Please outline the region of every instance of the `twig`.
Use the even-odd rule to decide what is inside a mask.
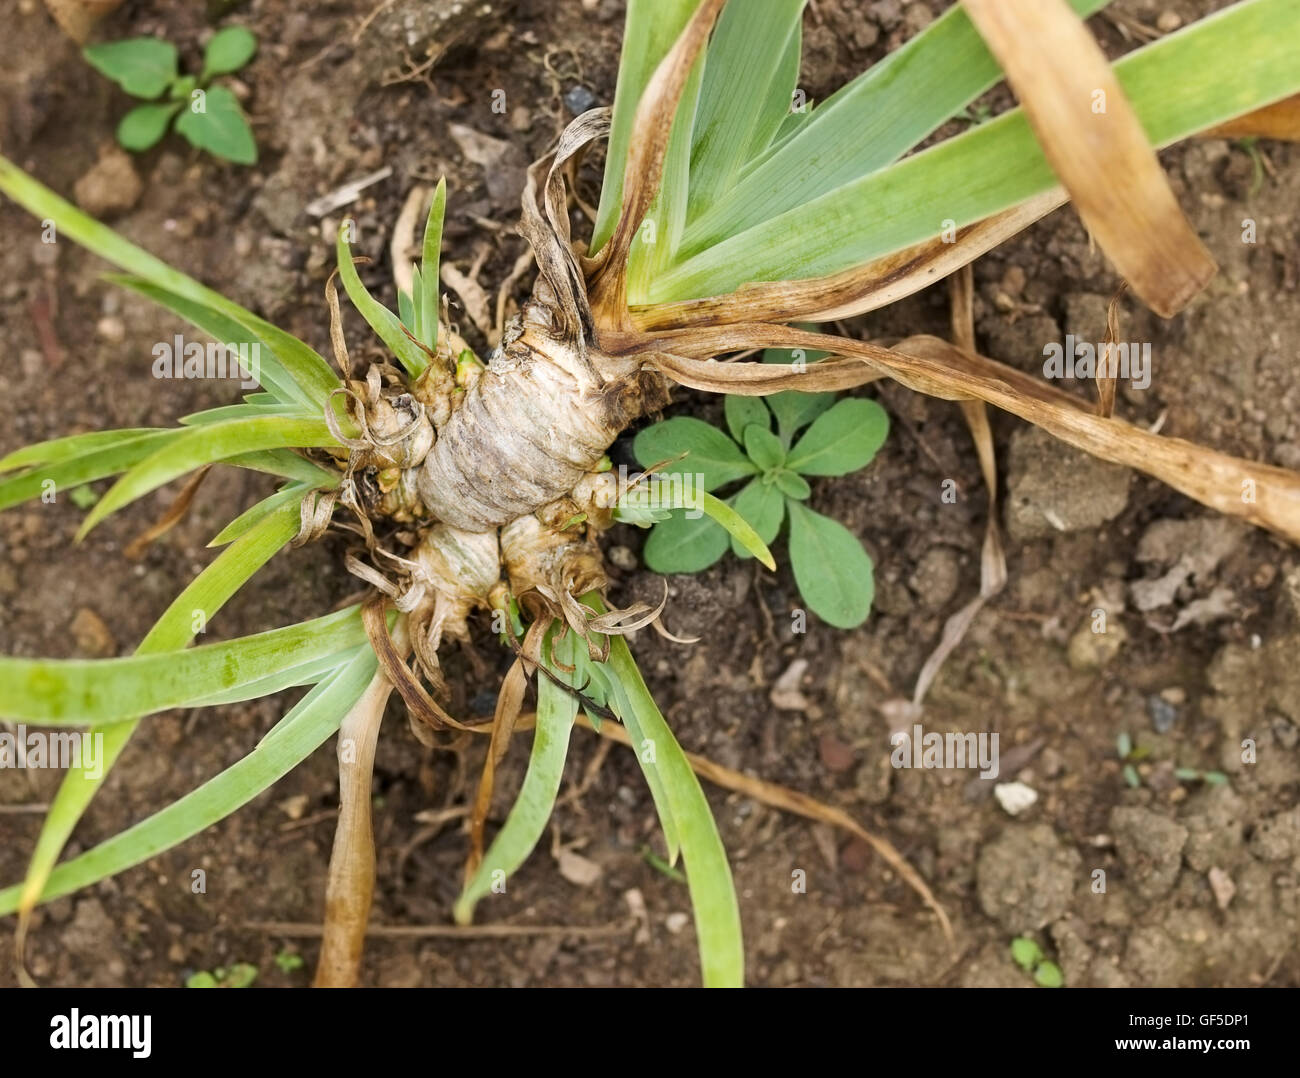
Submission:
[[[371,925],[367,931],[368,936],[374,938],[439,938],[468,940],[490,938],[541,936],[584,938],[612,937],[627,934],[635,928],[635,922],[624,922],[618,924],[602,926],[530,925],[496,924],[462,926],[454,925]],[[273,935],[302,938],[317,938],[323,934],[322,926],[314,923],[298,922],[249,922],[244,926],[248,929]]]

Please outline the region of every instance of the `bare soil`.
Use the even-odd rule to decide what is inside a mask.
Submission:
[[[870,388],[894,419],[890,440],[865,472],[814,484],[813,504],[860,534],[877,564],[877,607],[861,630],[791,632],[794,580],[728,559],[702,576],[670,578],[669,626],[702,642],[686,648],[642,632],[634,651],[684,747],[839,806],[894,843],[928,881],[954,921],[955,950],[913,892],[860,841],[710,788],[742,901],[750,983],[768,985],[1027,985],[1008,955],[1013,936],[1034,935],[1073,985],[1298,985],[1300,557],[1264,532],[1229,525],[1149,478],[1096,464],[1003,416],[995,417],[1011,579],[946,665],[926,703],[927,730],[998,732],[1005,774],[1035,789],[1039,800],[1013,820],[974,772],[894,769],[882,702],[908,693],[946,618],[975,593],[986,508],[977,463],[958,409],[887,385]],[[353,205],[372,286],[392,302],[387,239],[408,189],[446,174],[450,192],[445,256],[494,293],[525,246],[514,231],[522,173],[577,111],[612,100],[623,11],[620,1],[394,0],[362,27],[377,0],[332,0],[308,6],[257,0],[224,6],[259,35],[262,51],[239,79],[263,155],[254,169],[222,165],[174,137],[131,163],[143,194],[112,223],[131,239],[327,350],[324,286],[337,219],[306,215],[309,201],[385,164],[394,171]],[[244,810],[178,848],[39,912],[29,942],[30,972],[46,985],[180,985],[191,972],[248,961],[264,985],[306,985],[317,945],[258,929],[259,921],[318,922],[338,786],[328,746]],[[1152,388],[1120,393],[1126,417],[1254,459],[1300,468],[1300,368],[1294,363],[1300,250],[1300,151],[1206,139],[1162,155],[1177,195],[1222,269],[1203,297],[1167,323],[1125,298],[1121,338],[1152,343]],[[503,894],[480,907],[485,923],[569,927],[572,933],[478,939],[371,939],[362,977],[370,985],[690,985],[699,979],[687,890],[645,856],[661,847],[652,804],[631,754],[613,748],[584,791],[558,808],[551,834]],[[41,245],[39,223],[6,202],[0,205],[0,452],[74,431],[155,424],[238,398],[235,385],[152,378],[151,347],[184,327],[98,277],[104,267],[69,242]],[[159,515],[171,492],[141,501],[72,546],[81,511],[62,498],[0,515],[0,651],[24,655],[126,654],[211,553],[205,544],[226,521],[272,487],[267,479],[216,469],[184,522],[132,562],[122,548]],[[458,821],[426,822],[467,801],[484,745],[420,746],[395,708],[387,718],[376,765],[377,925],[447,925],[467,846]],[[0,39],[0,148],[58,191],[69,194],[94,166],[128,100],[81,61],[34,0],[20,0]],[[1068,207],[976,264],[978,343],[988,355],[1036,371],[1049,341],[1105,338],[1105,307],[1120,282]],[[293,696],[147,720],[77,830],[70,852],[86,849],[191,789],[244,754],[293,700]],[[818,99],[926,25],[943,2],[813,0],[806,22],[805,90]],[[209,640],[234,637],[328,610],[355,591],[334,539],[280,556],[210,626]],[[0,771],[0,883],[20,879],[58,773]],[[131,0],[99,29],[103,40],[158,33],[195,65],[209,27],[202,5]],[[851,326],[871,338],[945,331],[948,299],[940,286]],[[488,713],[506,660],[485,632],[476,647],[489,675],[476,678],[464,653],[449,656],[454,711]],[[1225,5],[1210,0],[1118,0],[1124,22],[1167,27]],[[772,685],[795,660],[807,660],[800,710],[774,708]],[[661,580],[639,567],[615,573],[614,600],[660,596]],[[453,124],[506,143],[490,170],[468,158]],[[521,738],[500,777],[494,820],[503,820],[527,755]],[[558,869],[560,849],[576,850],[602,870],[593,883],[571,884]],[[576,732],[567,781],[580,784],[600,743]],[[1145,752],[1130,787],[1115,746],[1123,731]],[[1111,18],[1090,23],[1113,55],[1134,47]],[[0,984],[12,984],[12,919],[0,923]],[[680,391],[677,409],[717,419],[721,403]],[[120,174],[80,194],[112,203],[131,183]],[[643,533],[617,530],[618,563],[634,565]],[[1174,769],[1224,772],[1223,786],[1179,779]],[[190,893],[196,868],[206,871],[207,894]],[[360,318],[350,318],[349,339],[364,348]],[[286,971],[275,959],[292,952],[307,961]],[[1256,763],[1242,763],[1242,739],[1256,743]],[[1257,243],[1242,243],[1244,219],[1256,222]],[[451,43],[429,67],[429,42]],[[1100,608],[1109,632],[1090,632]]]

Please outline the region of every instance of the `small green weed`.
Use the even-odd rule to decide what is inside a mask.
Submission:
[[[1012,940],[1010,949],[1013,960],[1026,972],[1031,974],[1038,986],[1048,988],[1058,988],[1064,986],[1064,979],[1060,969],[1054,962],[1047,960],[1038,944],[1028,937],[1018,937]]]
[[[237,963],[229,967],[217,967],[211,971],[199,971],[187,978],[185,984],[186,988],[247,988],[252,986],[259,974],[257,967],[248,963]]]
[[[764,544],[771,543],[788,519],[790,563],[801,594],[810,609],[830,625],[852,629],[867,619],[874,593],[873,562],[858,539],[840,523],[807,507],[811,489],[806,477],[841,476],[866,467],[888,436],[888,416],[876,402],[862,398],[835,399],[835,393],[806,393],[790,391],[763,398],[728,395],[724,404],[729,435],[696,418],[675,417],[645,429],[635,438],[635,457],[645,467],[686,453],[681,468],[693,472],[706,492],[747,480],[726,503],[751,525]],[[696,573],[716,563],[730,548],[740,558],[751,554],[710,517],[674,510],[654,526],[643,551],[646,562],[656,573]],[[803,357],[784,350],[769,350],[764,361],[783,363],[812,362],[821,355]]]
[[[117,139],[124,148],[139,153],[157,144],[171,127],[198,148],[238,164],[251,165],[257,162],[257,148],[253,133],[234,93],[227,87],[210,84],[215,76],[232,74],[245,66],[258,49],[255,36],[244,27],[229,27],[216,33],[205,48],[203,68],[198,76],[180,74],[178,53],[174,44],[153,38],[137,38],[88,46],[82,52],[90,64],[132,96],[148,101],[130,110],[117,126]]]

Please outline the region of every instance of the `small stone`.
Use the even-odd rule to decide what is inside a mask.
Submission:
[[[1236,893],[1236,887],[1230,876],[1224,871],[1216,866],[1211,868],[1207,874],[1207,878],[1219,909],[1226,910]]]
[[[1013,817],[1017,816],[1030,807],[1038,801],[1038,794],[1034,789],[1022,782],[1000,783],[994,786],[994,795],[1000,805],[1007,814]]]
[[[74,197],[79,206],[89,214],[98,218],[106,218],[125,212],[135,205],[143,191],[143,185],[128,154],[115,144],[106,142],[101,149],[97,163],[74,184]]]
[[[634,942],[643,945],[649,943],[651,938],[649,927],[649,920],[647,907],[642,893],[639,889],[633,888],[625,892],[623,896],[633,920],[638,926],[637,930],[634,936]]]
[[[1179,14],[1172,10],[1166,10],[1159,15],[1156,22],[1157,29],[1166,34],[1171,33],[1179,29],[1183,24],[1183,19]]]
[[[305,794],[291,796],[280,802],[279,807],[290,820],[296,821],[303,817],[310,802],[309,796]]]
[[[1178,712],[1174,705],[1159,695],[1152,695],[1147,700],[1147,711],[1151,718],[1153,727],[1157,733],[1167,733],[1174,725],[1178,717]]]
[[[1266,590],[1273,584],[1278,572],[1276,565],[1272,563],[1263,563],[1252,577],[1252,585],[1258,590]]]
[[[576,116],[589,110],[594,106],[596,99],[590,90],[580,85],[574,87],[565,93],[563,100],[566,107]]]
[[[808,667],[808,661],[804,659],[794,659],[773,685],[769,696],[773,706],[780,710],[803,711],[808,710],[809,702],[800,689],[802,679]]]
[[[670,933],[676,935],[681,933],[689,924],[690,918],[689,914],[681,911],[674,911],[666,916],[664,922],[665,926]]]
[[[119,343],[125,339],[126,333],[125,325],[121,319],[115,316],[108,315],[99,319],[96,325],[96,333],[99,338],[111,343]]]
[[[79,653],[84,656],[98,658],[113,656],[117,651],[117,643],[105,622],[90,608],[82,607],[76,613],[70,627]]]
[[[594,884],[603,874],[603,870],[599,864],[571,850],[560,850],[557,857],[559,873],[569,882],[584,887]]]
[[[832,734],[823,734],[819,740],[819,755],[824,766],[833,773],[842,773],[851,769],[856,764],[856,758],[852,748]]]
[[[840,863],[848,872],[861,873],[866,871],[870,863],[872,855],[872,848],[866,841],[858,837],[853,837],[843,848],[839,854]]]

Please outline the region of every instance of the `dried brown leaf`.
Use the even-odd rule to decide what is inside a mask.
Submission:
[[[1235,118],[1201,133],[1201,137],[1221,137],[1230,138],[1259,137],[1279,140],[1300,141],[1300,95],[1292,95],[1273,104]]]
[[[321,952],[314,982],[316,987],[354,987],[357,982],[372,899],[375,875],[375,851],[371,818],[371,785],[376,742],[385,706],[393,687],[381,667],[342,723],[338,737],[340,808],[329,866]]]
[[[924,698],[943,664],[960,643],[983,606],[1004,588],[1007,580],[1007,566],[998,523],[996,458],[986,405],[982,401],[968,400],[960,403],[977,452],[987,496],[987,515],[985,535],[981,553],[981,580],[978,594],[946,620],[939,643],[927,659],[918,675],[911,702],[911,713],[919,714]],[[973,273],[968,264],[950,279],[953,341],[962,348],[973,352],[975,345],[973,301]]]
[[[669,141],[681,96],[725,0],[703,0],[647,84],[639,102],[627,156],[621,210],[611,236],[594,260],[590,260],[586,267],[592,307],[601,310],[605,319],[621,325],[626,319],[626,264],[631,245],[659,190]]]
[[[1098,414],[1105,419],[1113,415],[1119,372],[1118,359],[1114,350],[1119,337],[1118,306],[1127,286],[1126,282],[1122,282],[1107,307],[1107,337],[1095,378],[1098,394]]]
[[[689,301],[632,307],[632,323],[642,331],[721,325],[744,321],[790,322],[795,321],[828,322],[882,308],[937,282],[1013,236],[1069,200],[1064,191],[1058,187],[1005,212],[960,229],[952,243],[938,237],[888,255],[842,273],[815,278],[749,284],[730,294]]]
[[[1271,465],[1236,458],[1183,440],[1156,435],[1118,419],[1099,417],[1078,399],[1023,372],[934,337],[916,335],[891,348],[788,327],[758,324],[694,330],[652,338],[653,364],[684,385],[719,392],[756,396],[789,388],[811,391],[840,389],[887,376],[916,391],[948,400],[981,400],[1043,428],[1056,437],[1095,456],[1147,473],[1207,506],[1300,542],[1300,475]],[[821,360],[800,374],[773,364],[706,362],[669,353],[675,348],[705,351],[718,342],[726,342],[716,352],[770,347],[824,350],[849,358]],[[863,362],[855,383],[852,372],[852,359]],[[777,368],[770,375],[761,368]]]
[[[124,0],[45,0],[45,4],[51,15],[67,35],[80,45],[85,43],[96,23],[107,14],[121,6]]]
[[[1098,44],[1065,0],[961,0],[968,15],[1002,67],[1047,158],[1094,237],[1138,295],[1161,316],[1169,317],[1181,310],[1217,271],[1213,260],[1182,213],[1139,120]]]
[[[123,552],[128,559],[135,560],[143,556],[149,545],[176,525],[186,514],[199,488],[210,469],[211,464],[198,470],[189,478],[182,489],[161,517],[152,525],[134,539],[125,547]]]
[[[492,724],[490,748],[485,759],[470,818],[470,851],[467,857],[465,879],[468,883],[477,870],[483,858],[485,826],[493,794],[496,769],[504,758],[521,711],[532,666],[523,656],[536,654],[550,621],[538,619],[529,626],[519,656],[504,678],[499,692]]]

